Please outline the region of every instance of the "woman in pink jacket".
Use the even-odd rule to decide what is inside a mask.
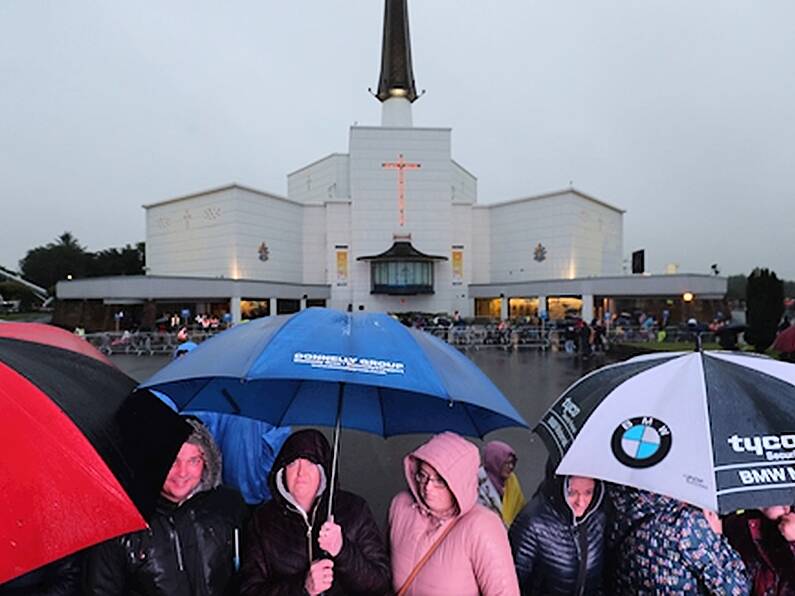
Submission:
[[[518,583],[508,540],[502,521],[495,513],[477,503],[479,452],[475,445],[456,434],[447,432],[436,436],[403,459],[409,491],[400,492],[392,501],[389,516],[392,570],[395,590],[402,595],[431,596],[488,596],[519,595]]]

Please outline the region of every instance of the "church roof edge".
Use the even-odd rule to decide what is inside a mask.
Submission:
[[[166,199],[152,203],[142,205],[143,209],[147,209],[198,197],[224,191],[236,189],[243,190],[263,196],[296,204],[297,205],[302,205],[302,203],[277,194],[259,190],[235,183],[232,183],[227,185],[176,197]]]
[[[501,207],[509,205],[528,201],[544,199],[571,194],[598,204],[612,210],[622,214],[626,213],[626,210],[573,188],[560,190],[531,196],[484,204],[482,202],[477,206],[481,208],[490,208]]]
[[[307,164],[287,173],[288,178],[320,163],[331,158],[338,157],[349,157],[349,153],[332,152]]]
[[[458,162],[454,159],[451,158],[451,162],[457,167],[463,171],[474,179],[477,180],[477,176],[475,175],[469,170],[463,166]]]

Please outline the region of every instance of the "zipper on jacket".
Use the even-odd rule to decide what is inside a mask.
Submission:
[[[318,509],[319,501],[314,508],[312,513],[311,522],[307,519],[304,520],[307,524],[307,540],[308,550],[309,562],[310,568],[313,561],[313,557],[312,532],[315,521],[317,509]]]
[[[171,526],[170,531],[172,541],[174,545],[177,559],[178,567],[179,571],[184,571],[184,566],[180,539],[175,527],[174,521],[172,517],[169,517],[169,521]]]

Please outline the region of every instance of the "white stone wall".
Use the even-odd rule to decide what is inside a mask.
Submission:
[[[350,133],[351,240],[352,293],[354,308],[364,304],[367,310],[390,311],[420,310],[429,312],[449,311],[452,299],[450,252],[452,241],[452,203],[451,199],[452,175],[449,129],[362,127],[352,127]],[[370,294],[369,264],[354,260],[360,256],[382,253],[393,244],[393,234],[411,234],[412,245],[423,253],[446,256],[448,260],[436,263],[434,278],[436,293],[428,296],[386,296]],[[400,227],[398,211],[398,171],[382,168],[383,162],[396,162],[401,152],[407,162],[419,162],[422,168],[406,172],[406,206],[405,225]]]
[[[573,252],[576,256],[578,270],[583,273],[578,273],[578,277],[591,276],[605,276],[620,275],[622,271],[623,239],[623,218],[621,213],[579,196],[572,197],[578,211],[577,224],[574,234]]]
[[[563,279],[618,274],[621,267],[621,236],[622,216],[620,212],[572,192],[514,201],[490,206],[491,218],[491,253],[490,282]],[[545,258],[542,262],[535,259],[535,249],[539,243],[547,250]]]
[[[330,307],[346,310],[348,305],[353,303],[351,276],[355,266],[353,259],[353,253],[351,249],[351,201],[337,201],[326,203],[326,229],[325,233],[326,247],[325,257],[327,273],[327,277],[324,283],[328,283],[331,287]],[[348,249],[348,279],[344,281],[337,279],[337,247],[341,250]]]
[[[572,278],[576,276],[576,264],[572,261],[573,226],[577,214],[573,206],[557,197],[511,202],[491,207],[490,256],[490,282],[505,282],[539,279]],[[534,250],[539,242],[546,248],[546,260],[539,262],[534,259]]]
[[[327,211],[325,205],[307,205],[302,208],[303,214],[302,226],[303,256],[303,283],[312,284],[327,284],[327,263],[325,258],[327,245],[326,238],[327,227],[326,218]]]
[[[471,252],[472,272],[472,283],[489,283],[491,279],[491,236],[492,232],[491,221],[491,209],[487,206],[476,206],[471,209],[472,233],[472,248]]]
[[[463,203],[474,204],[477,200],[477,178],[455,161],[451,159],[452,173],[451,198],[454,203]]]
[[[235,254],[236,220],[235,216],[236,188],[228,188],[153,205],[146,209],[146,272],[151,275],[165,275],[215,277],[232,277]]]
[[[349,186],[349,160],[348,155],[335,153],[288,174],[288,198],[301,203],[312,203],[321,204],[325,201],[340,198],[348,198],[350,193]]]
[[[447,255],[450,259],[452,302],[449,312],[457,310],[464,316],[469,316],[471,303],[468,297],[468,285],[473,281],[474,261],[473,237],[475,233],[473,226],[474,211],[470,203],[460,203],[454,202],[452,209],[451,247]],[[463,278],[460,284],[452,276],[452,253],[454,248],[463,251]]]
[[[235,247],[235,263],[239,279],[257,279],[281,282],[303,283],[303,206],[295,202],[273,195],[238,189],[234,216],[236,233],[233,239]],[[267,261],[260,260],[258,250],[262,242],[266,243],[269,252]]]

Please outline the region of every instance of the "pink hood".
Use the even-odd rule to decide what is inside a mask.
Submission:
[[[416,565],[451,524],[455,524],[418,574],[407,592],[407,596],[519,596],[519,587],[507,534],[501,518],[477,503],[478,475],[480,464],[479,450],[473,443],[453,433],[446,432],[436,436],[404,458],[405,477],[410,490],[399,493],[392,501],[389,514],[389,529],[394,591],[402,586]],[[432,466],[445,481],[456,499],[460,512],[457,518],[437,518],[422,504],[414,476],[418,459]]]
[[[516,454],[513,448],[507,443],[500,441],[490,441],[485,447],[483,457],[483,466],[489,478],[494,486],[502,497],[504,493],[505,480],[502,478],[501,473],[502,466],[511,458],[516,459]]]
[[[471,442],[452,432],[445,432],[437,435],[404,458],[404,469],[407,482],[416,503],[422,504],[415,478],[418,459],[431,465],[446,482],[457,502],[460,516],[471,510],[477,501],[478,482],[477,476],[480,465],[480,456],[478,448]]]

